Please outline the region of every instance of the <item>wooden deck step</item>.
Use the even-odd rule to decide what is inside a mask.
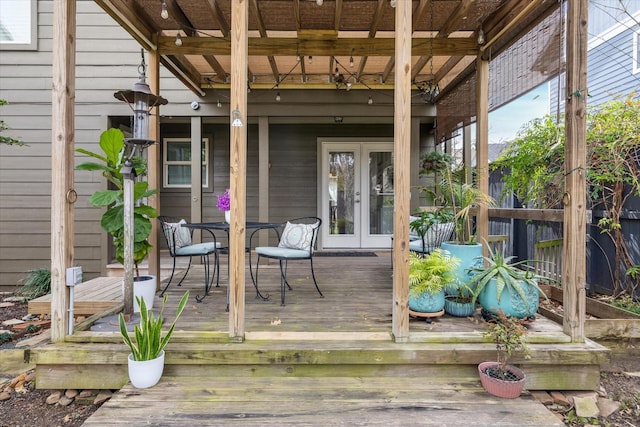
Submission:
[[[77,315],[87,316],[107,310],[116,304],[122,301],[122,277],[99,277],[82,283],[76,286],[74,292],[74,314]],[[50,314],[51,308],[51,293],[32,300],[28,304],[28,313],[33,314]]]
[[[488,426],[503,425],[534,426],[563,426],[561,421],[527,392],[517,399],[501,399],[490,396],[481,387],[477,378],[466,383],[448,385],[423,376],[394,378],[296,377],[245,377],[189,378],[165,375],[157,386],[140,391],[128,385],[118,392],[85,422],[84,426],[123,425],[196,425],[227,426],[232,425],[255,426],[355,426],[460,425]]]

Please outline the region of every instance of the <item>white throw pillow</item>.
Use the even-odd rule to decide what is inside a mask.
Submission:
[[[186,220],[182,219],[177,223],[167,223],[173,236],[175,240],[175,245],[177,249],[182,247],[189,246],[192,244],[190,229],[181,225],[186,224]]]
[[[309,251],[312,244],[313,234],[315,224],[294,224],[287,222],[279,243],[278,247],[304,250]]]

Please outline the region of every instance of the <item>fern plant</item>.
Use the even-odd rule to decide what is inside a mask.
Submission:
[[[124,342],[130,348],[134,361],[141,361],[152,360],[158,357],[169,341],[174,331],[176,323],[186,305],[189,295],[188,289],[179,302],[177,309],[176,316],[168,331],[164,337],[162,337],[162,328],[164,324],[164,318],[163,314],[168,295],[164,296],[162,307],[158,317],[151,311],[147,310],[146,303],[142,297],[136,297],[140,308],[140,323],[134,327],[135,344],[131,339],[127,330],[125,320],[122,312],[119,316],[119,322],[120,332]]]
[[[457,258],[451,256],[448,252],[438,248],[433,251],[424,257],[422,257],[412,252],[410,253],[409,266],[409,294],[414,297],[418,297],[425,293],[435,294],[443,290],[445,286],[451,283],[455,280],[455,272],[460,262]]]

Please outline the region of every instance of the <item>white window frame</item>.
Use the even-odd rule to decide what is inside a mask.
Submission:
[[[37,50],[38,45],[37,30],[38,23],[37,0],[1,0],[3,5],[0,9],[0,22],[8,31],[12,31],[12,25],[19,24],[20,30],[18,34],[19,39],[10,41],[6,40],[0,40],[0,51],[5,50]]]
[[[170,161],[167,159],[168,153],[168,145],[173,142],[190,143],[190,138],[163,138],[163,188],[191,188],[191,184],[169,184],[169,166],[176,165],[186,165],[191,166],[191,161]],[[202,138],[202,142],[204,149],[204,159],[202,162],[202,166],[204,166],[204,170],[202,180],[203,181],[202,188],[209,188],[209,138]]]
[[[633,32],[633,60],[632,73],[635,74],[640,73],[640,57],[639,53],[640,45],[640,31]]]

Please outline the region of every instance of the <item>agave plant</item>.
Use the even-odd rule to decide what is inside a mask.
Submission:
[[[189,291],[187,290],[180,301],[177,309],[176,316],[170,328],[163,338],[161,334],[164,322],[164,318],[163,314],[168,295],[164,296],[162,307],[159,315],[157,319],[153,312],[147,310],[146,304],[143,298],[137,296],[137,300],[140,307],[140,323],[134,327],[135,343],[130,339],[127,329],[123,314],[119,314],[119,322],[120,330],[124,343],[128,345],[135,361],[139,361],[152,360],[158,357],[169,341],[173,333],[177,321],[185,307],[189,296]]]
[[[475,303],[479,294],[490,284],[492,279],[495,279],[497,300],[499,301],[506,287],[512,295],[517,295],[528,305],[528,301],[525,286],[529,285],[533,287],[546,298],[546,295],[538,285],[538,281],[543,278],[529,270],[520,268],[520,266],[538,261],[530,260],[525,260],[514,262],[515,256],[505,256],[504,249],[501,251],[493,251],[490,245],[486,244],[490,255],[484,258],[486,266],[480,267],[473,267],[470,269],[471,279],[467,282],[467,286],[475,289],[472,300]]]

